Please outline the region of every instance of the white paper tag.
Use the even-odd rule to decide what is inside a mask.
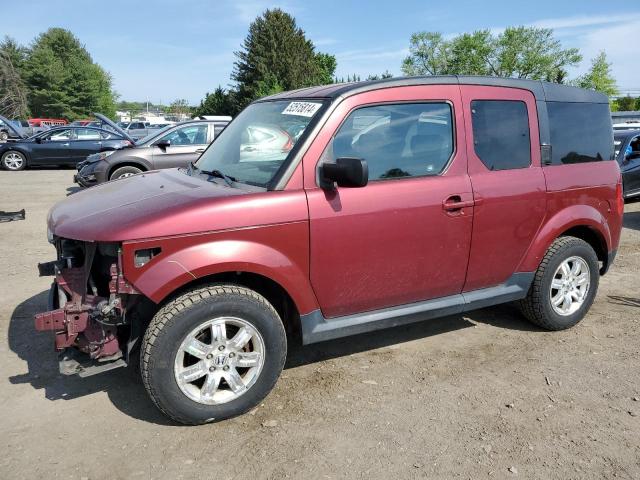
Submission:
[[[322,103],[304,102],[292,102],[283,110],[282,114],[287,115],[292,115],[308,117],[312,117],[320,107]]]

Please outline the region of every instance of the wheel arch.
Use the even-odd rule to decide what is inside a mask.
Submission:
[[[136,160],[128,160],[120,162],[113,165],[110,165],[107,174],[107,179],[110,180],[112,175],[117,169],[129,166],[141,169],[143,172],[149,170],[149,166],[140,161]]]
[[[189,281],[166,296],[160,303],[160,307],[190,290],[209,284],[230,284],[242,286],[252,290],[263,296],[275,309],[282,320],[288,335],[301,344],[301,330],[300,315],[295,302],[287,290],[280,284],[267,276],[248,271],[227,271],[208,275]]]
[[[603,274],[608,267],[609,256],[611,241],[611,234],[606,219],[596,208],[586,205],[574,205],[558,212],[544,223],[520,265],[518,271],[532,271],[536,270],[547,250],[556,239],[563,236],[571,236],[582,239],[590,245],[596,253],[599,261],[603,264],[601,271]]]
[[[308,272],[308,257],[303,253],[298,257],[280,251],[268,245],[244,240],[234,239],[198,243],[172,252],[169,246],[140,269],[135,266],[135,251],[154,245],[150,242],[133,242],[123,244],[123,261],[125,278],[137,289],[156,304],[161,304],[193,287],[209,283],[231,283],[241,285],[254,290],[262,295],[274,306],[285,322],[285,326],[293,332],[299,332],[299,315],[307,313],[319,308],[310,283]]]

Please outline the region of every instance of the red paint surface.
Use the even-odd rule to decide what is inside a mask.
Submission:
[[[458,86],[396,88],[369,92],[349,98],[333,114],[305,157],[305,180],[309,205],[311,240],[311,282],[325,317],[332,317],[460,293],[464,282],[471,237],[472,207],[462,209],[459,213],[451,214],[443,210],[442,202],[450,196],[459,195],[462,200],[472,200],[471,185],[466,170],[465,148],[457,150],[449,167],[442,176],[401,179],[371,182],[366,188],[338,188],[334,191],[324,191],[315,184],[315,171],[320,155],[346,115],[354,108],[365,104],[402,100],[446,100],[453,103],[456,126],[456,145],[464,145],[463,119]]]
[[[469,158],[468,171],[473,187],[475,202],[472,241],[467,277],[464,290],[469,291],[503,283],[513,274],[532,243],[545,215],[546,198],[544,174],[540,164],[540,151],[536,104],[533,94],[528,91],[510,88],[462,85],[461,89],[464,107],[465,126],[467,131],[466,148]],[[496,171],[490,171],[475,153],[470,105],[472,100],[512,100],[525,102],[529,116],[531,163],[529,168]]]

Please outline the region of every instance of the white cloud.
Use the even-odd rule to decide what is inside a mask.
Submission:
[[[582,15],[566,17],[544,19],[536,21],[530,24],[533,26],[545,28],[562,29],[593,26],[609,24],[618,24],[640,19],[640,13],[632,13],[630,14],[600,15]]]
[[[639,71],[637,65],[638,51],[636,38],[640,29],[640,14],[630,20],[616,25],[603,26],[580,35],[576,39],[576,45],[584,56],[585,60],[579,71],[586,71],[590,65],[590,59],[596,56],[601,51],[605,51],[608,60],[612,65],[612,71],[620,89],[640,89],[640,79],[637,75]]]

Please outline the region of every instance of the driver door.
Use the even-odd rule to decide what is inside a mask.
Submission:
[[[459,86],[435,85],[426,87],[397,87],[356,95],[341,103],[325,126],[324,132],[333,132],[328,140],[320,134],[303,159],[310,220],[310,261],[311,281],[324,317],[332,318],[459,294],[463,288],[469,255],[473,214],[473,194],[468,174],[461,100]],[[341,157],[357,157],[368,161],[369,184],[360,188],[319,188],[317,166],[324,162],[332,162]]]
[[[73,129],[69,128],[49,132],[41,138],[41,143],[34,143],[32,150],[32,162],[45,165],[56,165],[66,163],[70,155],[70,144],[73,134]]]
[[[167,147],[153,146],[153,164],[155,169],[160,169],[178,167],[185,167],[191,162],[195,162],[206,148],[208,144],[208,124],[203,123],[201,124],[195,124],[179,127],[160,138],[156,143],[167,141],[170,143]]]

